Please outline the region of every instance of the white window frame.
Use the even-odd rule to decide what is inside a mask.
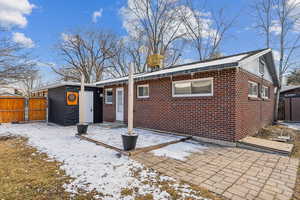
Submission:
[[[150,95],[149,84],[145,84],[141,85],[137,85],[137,98],[149,98]],[[148,89],[148,96],[140,96],[139,93],[139,88],[142,87],[147,87]]]
[[[172,84],[172,97],[200,97],[209,96],[213,96],[214,90],[214,84],[213,77],[209,77],[209,78],[191,79],[179,81],[173,81]],[[175,91],[174,85],[177,83],[192,82],[201,81],[205,81],[207,80],[211,81],[211,93],[199,94],[182,94],[178,95],[178,93],[176,96]]]
[[[105,90],[105,104],[113,104],[113,94],[112,95],[112,101],[110,102],[107,101],[107,92],[110,91],[113,93],[113,88],[112,90],[112,88],[108,88],[106,89]]]
[[[264,85],[262,87],[262,92],[261,97],[264,99],[269,99],[270,88]],[[266,89],[267,88],[268,90],[268,96],[265,96],[265,92],[263,92],[265,88]]]
[[[259,59],[259,70],[258,70],[260,74],[265,74],[265,68],[266,64],[264,60],[263,59]],[[261,71],[261,66],[262,68],[263,71]]]
[[[251,83],[256,85],[257,87],[257,95],[255,95],[249,94],[249,85],[248,88],[248,97],[257,98],[258,98],[259,91],[259,87],[257,82],[249,81],[248,80],[248,84]]]

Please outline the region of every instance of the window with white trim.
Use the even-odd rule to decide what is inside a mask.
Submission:
[[[248,81],[248,97],[253,97],[257,98],[258,96],[258,83],[250,81]]]
[[[105,89],[105,104],[112,104],[113,102],[113,92],[112,88],[108,88],[110,89]]]
[[[149,96],[149,85],[147,84],[145,85],[138,85],[137,88],[137,97],[140,98],[148,98]]]
[[[176,81],[172,82],[172,96],[175,97],[184,97],[203,96],[213,96],[213,78],[204,78],[202,79],[187,80],[181,81]]]
[[[261,97],[265,99],[268,99],[269,97],[269,87],[265,86],[262,86]]]
[[[265,64],[264,60],[260,59],[259,62],[259,72],[260,74],[264,74],[265,70]]]

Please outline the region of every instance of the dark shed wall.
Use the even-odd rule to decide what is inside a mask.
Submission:
[[[65,108],[64,110],[65,106],[65,88],[63,87],[59,87],[57,88],[53,88],[48,90],[48,102],[49,106],[48,111],[48,121],[54,123],[61,124],[59,125],[64,125],[64,120],[65,112],[64,114]]]
[[[64,121],[64,125],[66,126],[70,125],[74,125],[79,122],[79,105],[67,105],[66,96],[68,91],[69,92],[78,92],[78,89],[75,87],[71,86],[67,86],[65,87],[64,96],[65,100],[64,103],[65,114]]]
[[[77,105],[67,105],[66,96],[68,91],[79,92],[81,87],[77,86],[61,86],[63,87],[49,89],[48,91],[49,107],[49,122],[51,122],[66,126],[70,125],[74,125],[78,123],[79,121],[79,104]],[[94,101],[94,123],[100,123],[103,121],[102,108],[102,101],[103,97],[101,97],[102,91],[103,89],[101,88],[85,87],[85,91],[93,91]]]

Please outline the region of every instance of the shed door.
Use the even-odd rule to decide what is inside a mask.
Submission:
[[[93,91],[85,91],[85,114],[84,112],[85,118],[85,122],[88,123],[93,123],[94,121],[94,116],[93,118],[94,112],[94,108],[93,110],[94,105],[93,96]]]
[[[116,120],[119,121],[123,121],[124,119],[124,92],[123,88],[117,88],[116,91]]]

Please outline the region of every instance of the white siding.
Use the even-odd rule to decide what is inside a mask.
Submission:
[[[247,71],[251,73],[260,77],[261,77],[261,75],[259,71],[259,58],[257,58],[247,63],[245,63],[240,67]],[[264,79],[269,81],[273,83],[272,78],[268,70],[266,65],[265,64],[264,75]]]

